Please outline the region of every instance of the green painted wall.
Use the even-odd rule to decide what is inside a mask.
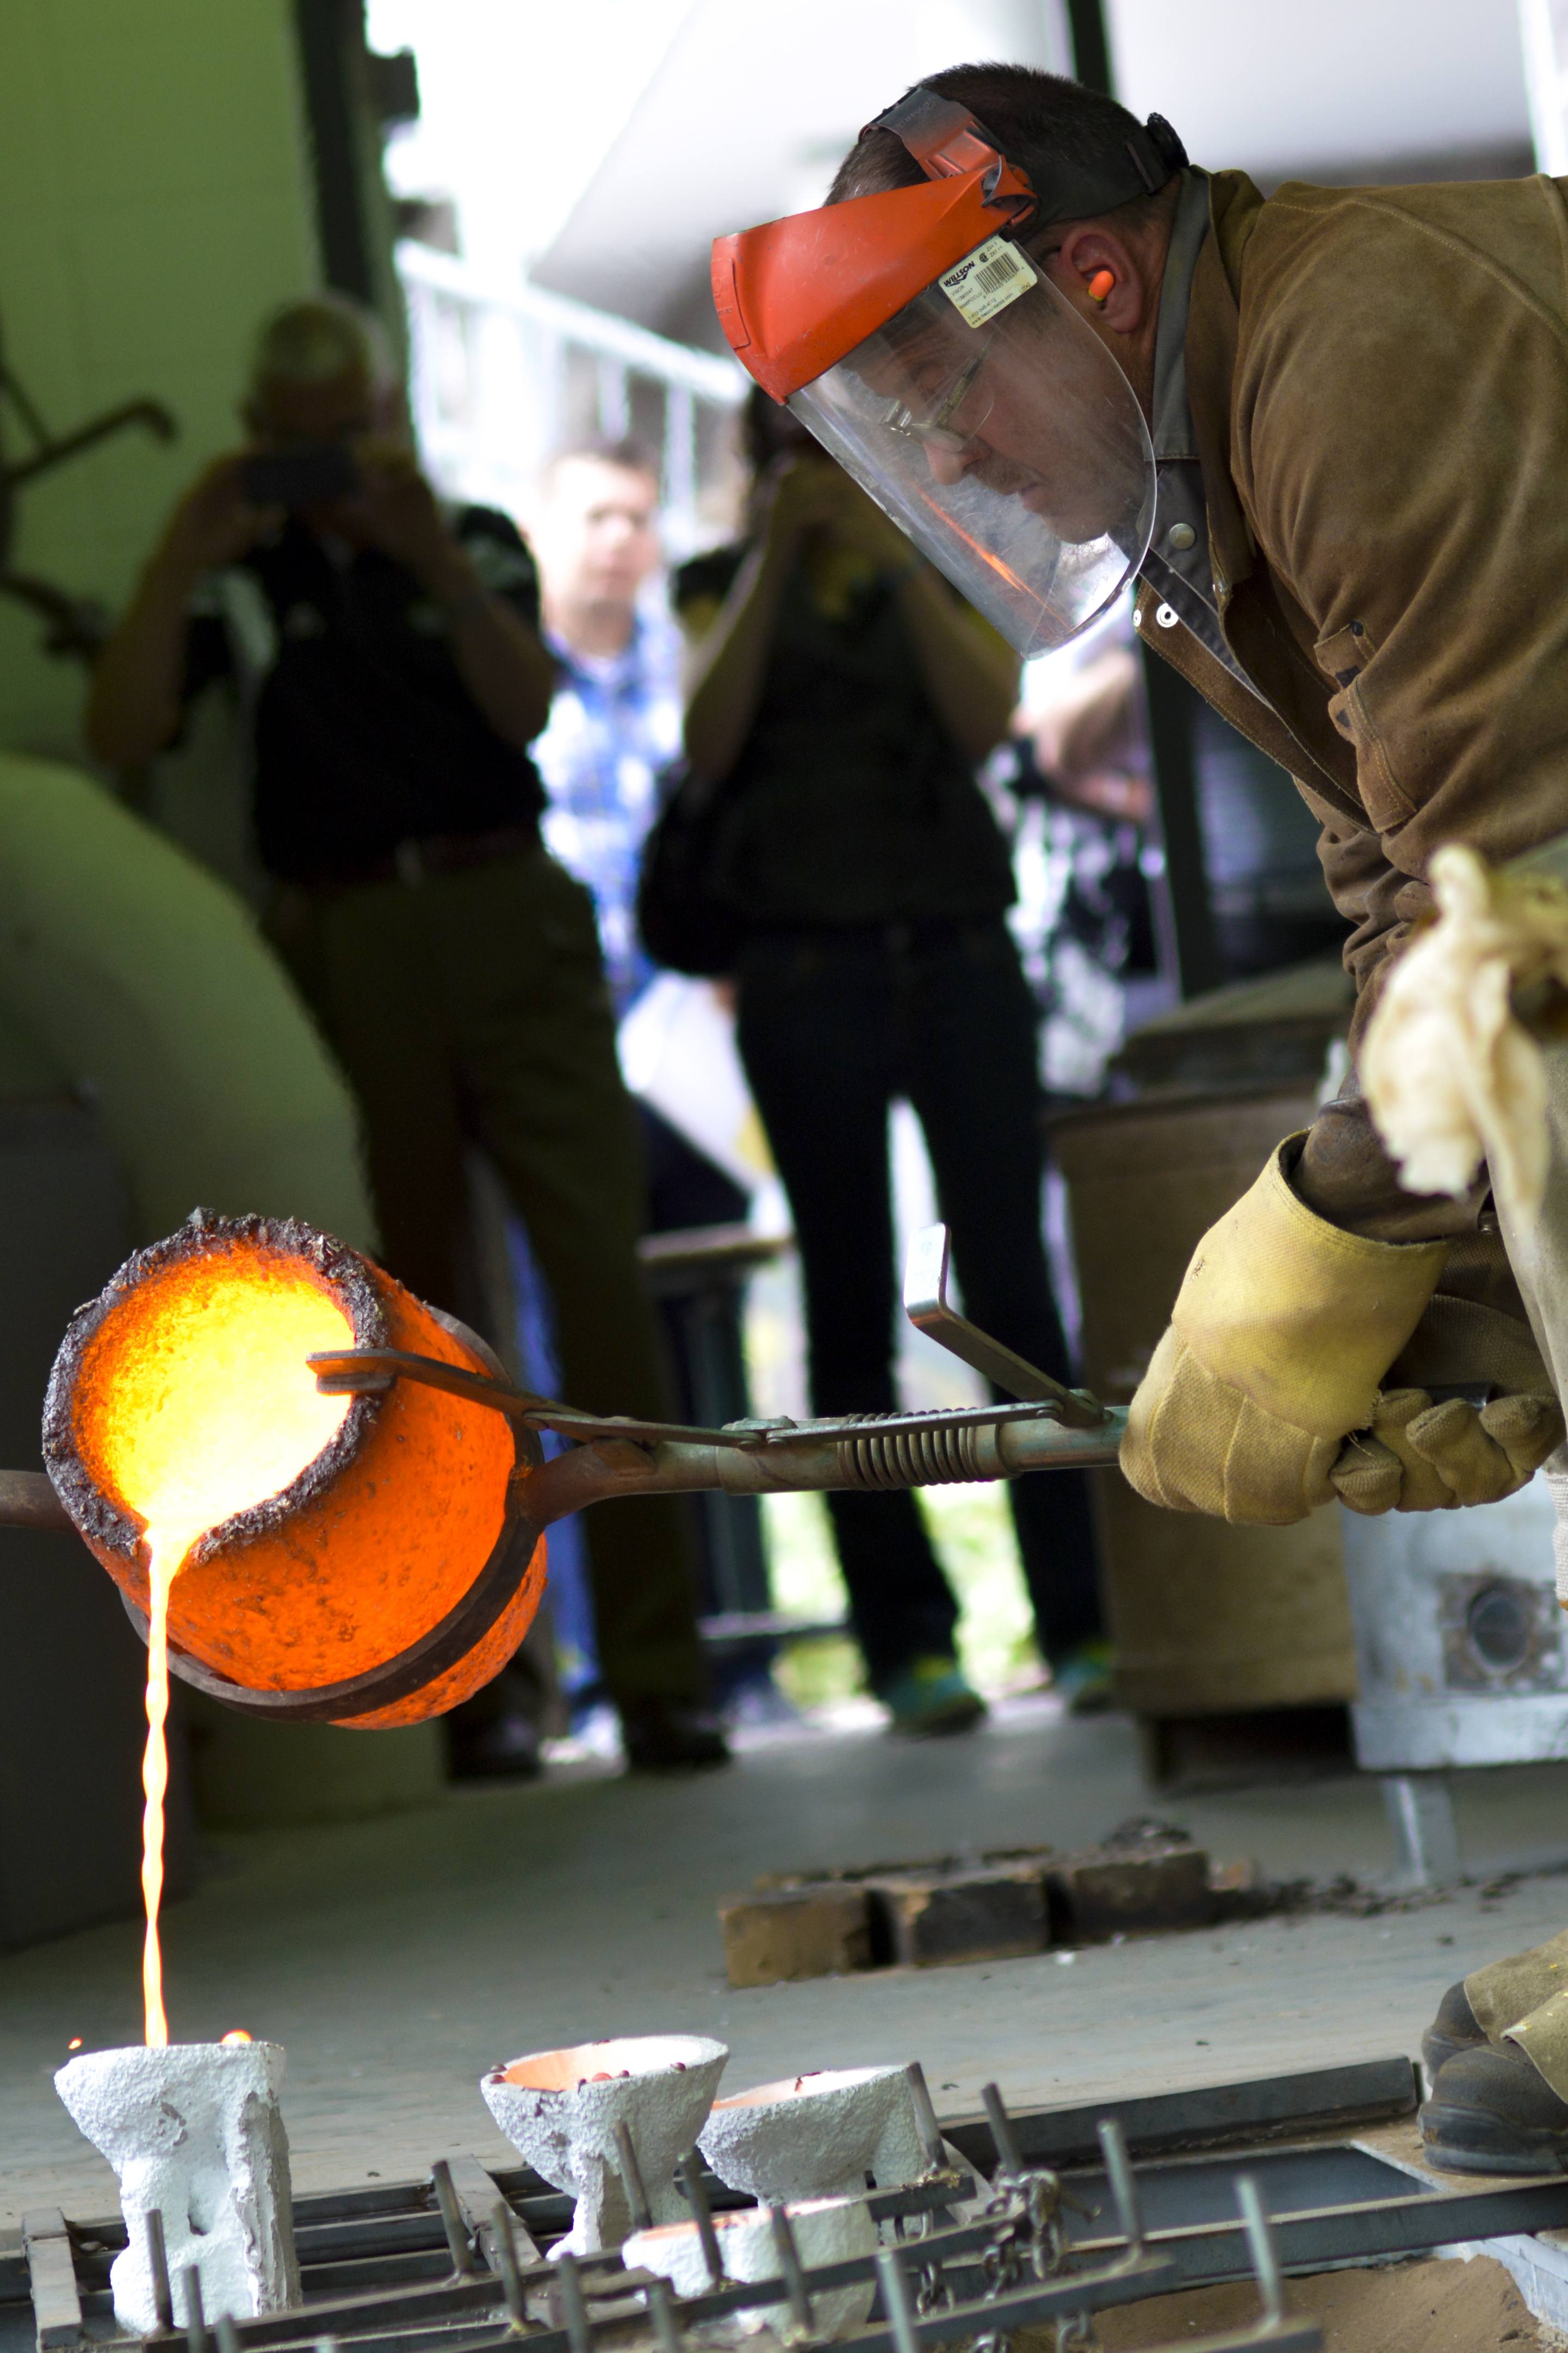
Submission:
[[[183,430],[168,448],[133,431],[23,492],[13,563],[118,607],[174,499],[202,461],[236,439],[235,401],[248,336],[267,307],[313,287],[319,269],[302,110],[289,0],[4,0],[0,96],[0,315],[9,363],[55,432],[132,396],[153,394],[174,410]],[[0,746],[79,755],[80,666],[42,653],[38,621],[8,599],[0,599]],[[9,414],[0,423],[8,454],[19,453],[18,427]]]

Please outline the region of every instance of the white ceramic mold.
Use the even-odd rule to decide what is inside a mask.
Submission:
[[[715,2102],[700,2137],[700,2147],[714,2173],[729,2187],[765,2200],[818,2199],[864,2192],[868,2170],[883,2189],[917,2179],[927,2162],[918,2132],[907,2078],[902,2068],[889,2066],[814,2072],[754,2087]]]
[[[809,2268],[872,2253],[878,2243],[877,2228],[862,2198],[805,2200],[787,2209],[802,2264]],[[633,2233],[621,2249],[626,2263],[664,2274],[680,2297],[704,2295],[711,2283],[697,2225],[690,2220]],[[782,2277],[770,2216],[765,2207],[717,2213],[712,2217],[726,2278],[748,2283]],[[875,2280],[824,2292],[812,2299],[815,2334],[828,2337],[858,2327],[868,2316],[875,2295]],[[788,2307],[782,2303],[733,2311],[713,2327],[726,2336],[742,2337],[770,2331],[783,2337],[788,2327]]]
[[[633,2226],[616,2147],[616,2126],[626,2124],[655,2223],[676,2221],[686,2211],[674,2179],[678,2164],[695,2144],[729,2052],[724,2044],[700,2036],[670,2035],[611,2040],[527,2054],[484,2076],[479,2088],[496,2123],[521,2157],[555,2187],[576,2197],[572,2232],[552,2253],[592,2253],[618,2248]]]
[[[145,2218],[153,2210],[161,2213],[177,2327],[188,2319],[183,2272],[195,2264],[208,2325],[224,2314],[245,2318],[300,2302],[300,2284],[292,2232],[289,2151],[278,2098],[285,2070],[285,2049],[275,2042],[127,2047],[80,2054],[56,2073],[55,2086],[72,2118],[115,2169],[130,2243],[110,2266],[113,2309],[121,2328],[138,2336],[153,2333],[158,2324]]]

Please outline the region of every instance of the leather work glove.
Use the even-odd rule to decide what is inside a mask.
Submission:
[[[1292,1525],[1335,1494],[1331,1475],[1346,1437],[1374,1423],[1380,1380],[1412,1337],[1454,1247],[1448,1240],[1399,1244],[1363,1239],[1322,1220],[1292,1193],[1281,1163],[1296,1156],[1298,1137],[1279,1146],[1255,1185],[1203,1238],[1189,1267],[1166,1330],[1132,1401],[1120,1457],[1122,1471],[1138,1493],[1155,1504],[1256,1525]]]
[[[1333,1487],[1347,1506],[1362,1514],[1442,1509],[1498,1501],[1523,1485],[1563,1438],[1563,1417],[1525,1315],[1500,1238],[1496,1232],[1478,1232],[1458,1240],[1421,1322],[1388,1372],[1370,1429],[1349,1439],[1331,1475]],[[1434,1404],[1431,1391],[1454,1386],[1495,1392],[1484,1404],[1454,1398]]]
[[[1296,1157],[1297,1137],[1281,1145],[1251,1191],[1204,1238],[1130,1413],[1121,1465],[1136,1490],[1152,1503],[1258,1525],[1289,1525],[1335,1494],[1361,1514],[1432,1510],[1498,1500],[1522,1486],[1563,1438],[1563,1421],[1498,1234],[1480,1231],[1456,1240],[1393,1245],[1348,1233],[1319,1218],[1292,1193],[1283,1167]],[[1497,1391],[1486,1404],[1433,1398],[1432,1390],[1460,1386]]]

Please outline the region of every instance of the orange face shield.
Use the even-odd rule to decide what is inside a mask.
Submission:
[[[1114,357],[1016,239],[1050,220],[1090,216],[1163,185],[1185,154],[1159,117],[1128,146],[1128,165],[1105,174],[1062,166],[1046,198],[964,109],[920,89],[882,117],[928,174],[923,184],[861,196],[716,240],[711,271],[716,308],[731,347],[757,383],[790,409],[1024,658],[1064,645],[1107,608],[1142,565],[1152,526],[1155,480],[1152,447],[1138,399]]]

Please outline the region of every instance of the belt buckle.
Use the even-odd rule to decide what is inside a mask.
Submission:
[[[396,879],[405,888],[420,887],[427,878],[427,871],[419,842],[413,839],[405,839],[395,845],[393,855],[393,861]]]

